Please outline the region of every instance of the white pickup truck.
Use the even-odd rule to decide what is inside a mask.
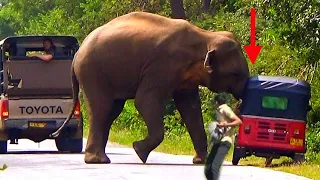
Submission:
[[[73,57],[79,46],[76,38],[71,36],[12,36],[0,41],[0,70],[1,68],[0,79],[1,83],[0,90],[0,154],[6,153],[8,143],[14,144],[18,144],[18,139],[29,139],[35,142],[40,142],[47,139],[51,139],[49,135],[59,128],[64,121],[72,107],[72,87],[70,73]],[[74,153],[82,152],[83,124],[79,101],[71,121],[67,125],[63,132],[55,141],[58,150]],[[27,55],[33,52],[37,53],[44,51],[43,44],[44,39],[49,39],[53,42],[54,48],[53,60],[47,62],[37,57],[31,57]]]

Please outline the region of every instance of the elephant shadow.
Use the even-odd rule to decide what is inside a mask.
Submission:
[[[126,165],[135,165],[139,166],[137,165],[144,166],[188,166],[192,167],[197,166],[204,166],[204,164],[190,164],[174,163],[160,163],[162,162],[158,163],[139,163],[131,162],[133,163],[121,162],[115,162],[111,164]]]
[[[85,154],[85,152],[75,153],[66,152],[60,151],[54,151],[50,150],[48,151],[44,150],[38,151],[33,150],[31,151],[9,151],[5,154],[14,154],[12,155],[17,154],[59,154],[74,155]],[[132,154],[126,153],[108,153],[106,154],[115,155],[130,155]]]

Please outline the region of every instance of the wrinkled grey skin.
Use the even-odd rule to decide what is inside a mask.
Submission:
[[[110,163],[110,159],[105,155],[105,149],[109,134],[109,130],[113,122],[121,112],[126,100],[134,98],[136,108],[142,116],[148,129],[148,135],[144,140],[133,142],[133,147],[144,164],[150,152],[162,142],[164,135],[163,118],[166,104],[172,97],[191,137],[196,153],[192,163],[204,163],[207,153],[207,141],[201,111],[201,104],[198,89],[200,85],[208,88],[214,92],[229,92],[237,99],[241,96],[245,83],[249,76],[248,66],[242,52],[240,44],[236,40],[231,32],[212,32],[201,29],[184,20],[172,19],[153,14],[142,12],[134,12],[117,18],[91,32],[83,42],[74,59],[72,67],[72,78],[74,102],[78,99],[79,88],[82,89],[87,110],[89,125],[89,132],[84,159],[86,163]],[[64,125],[52,135],[57,137]],[[71,111],[64,124],[68,122],[72,115]]]

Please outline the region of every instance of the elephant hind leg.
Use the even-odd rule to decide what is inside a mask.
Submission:
[[[84,86],[84,93],[83,93],[87,111],[89,127],[88,139],[85,151],[85,163],[92,164],[110,163],[111,162],[105,153],[106,140],[105,137],[106,130],[108,126],[111,126],[112,122],[108,115],[111,111],[113,102],[103,90],[95,86]]]
[[[85,162],[89,164],[92,163],[109,163],[111,162],[109,158],[105,155],[105,151],[104,151],[107,144],[108,139],[111,126],[114,120],[119,116],[123,109],[125,102],[125,100],[115,100],[112,104],[111,110],[109,112],[106,107],[105,111],[105,115],[104,120],[106,122],[102,122],[100,123],[96,121],[99,119],[93,119],[94,121],[89,124],[93,127],[89,130],[89,135],[92,130],[92,134],[93,140],[92,138],[89,144],[89,138],[88,140],[88,145],[87,143]],[[98,137],[98,136],[102,137],[101,142],[102,140],[102,145],[100,145],[100,138],[99,141],[93,141],[94,138]],[[99,135],[99,130],[103,134]],[[96,151],[93,149],[98,148]],[[97,151],[99,153],[94,153]],[[103,110],[102,108],[101,111]],[[108,115],[106,114],[109,113]]]

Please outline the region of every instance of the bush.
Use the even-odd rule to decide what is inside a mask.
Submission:
[[[308,128],[307,137],[307,154],[306,152],[307,159],[308,161],[319,162],[320,164],[320,155],[319,157],[320,149],[320,122],[317,123],[313,125]]]

